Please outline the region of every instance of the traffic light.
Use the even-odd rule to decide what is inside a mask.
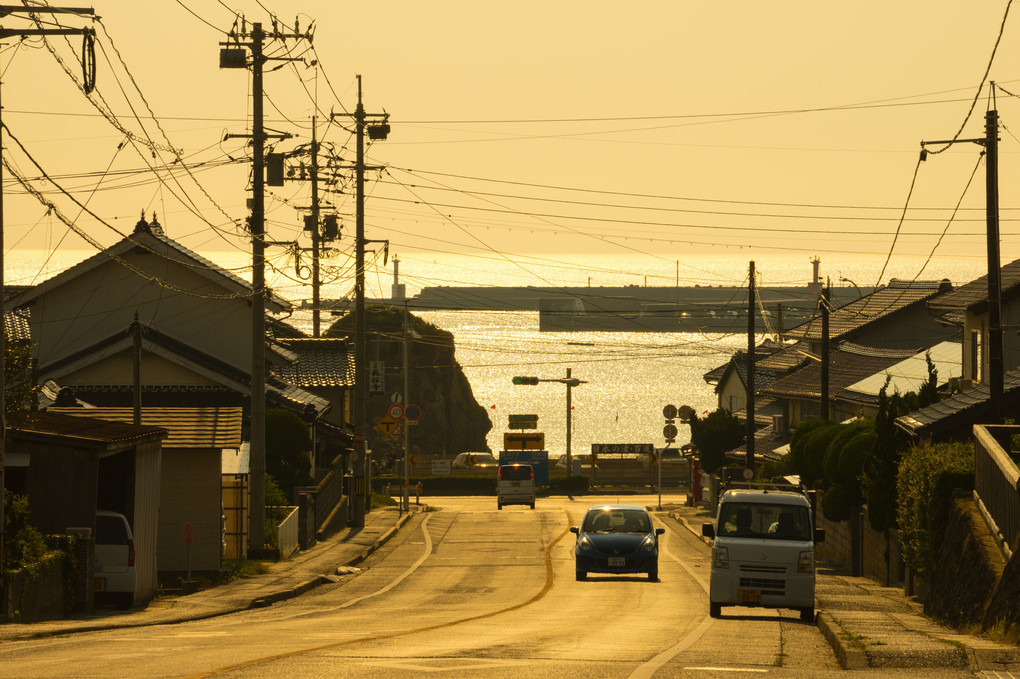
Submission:
[[[539,382],[539,378],[534,376],[514,376],[512,379],[512,383],[515,385],[537,385]]]

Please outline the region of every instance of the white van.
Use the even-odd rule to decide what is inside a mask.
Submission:
[[[497,505],[500,510],[507,504],[523,504],[530,505],[531,510],[535,508],[535,484],[533,467],[528,464],[513,463],[500,465],[498,473],[497,490]]]
[[[725,491],[720,499],[716,522],[703,524],[702,534],[713,539],[710,585],[710,617],[720,617],[722,606],[756,606],[799,610],[801,621],[814,621],[815,587],[814,544],[824,540],[824,531],[813,529],[812,507],[802,491],[760,487]]]
[[[125,516],[115,512],[99,509],[96,513],[96,528],[94,548],[94,588],[96,604],[106,600],[111,602],[119,608],[125,610],[129,609],[133,602],[136,583],[135,560],[135,547],[131,528]]]

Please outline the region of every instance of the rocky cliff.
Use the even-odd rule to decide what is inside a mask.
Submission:
[[[485,408],[476,401],[469,383],[455,356],[454,339],[452,334],[409,313],[407,334],[409,373],[409,398],[405,402],[417,405],[422,409],[419,424],[409,429],[409,447],[411,452],[455,454],[466,451],[488,451],[486,436],[492,426]],[[404,392],[403,354],[405,313],[402,309],[386,306],[367,306],[366,311],[367,360],[385,362],[385,389],[383,393],[370,394],[367,406],[368,444],[385,468],[385,458],[403,454],[403,439],[386,436],[373,424],[385,415],[395,396]],[[353,314],[347,314],[334,323],[327,332],[327,336],[354,336]]]

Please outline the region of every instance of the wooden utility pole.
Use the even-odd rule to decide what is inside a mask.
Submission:
[[[755,275],[755,264],[752,260],[749,265],[747,358],[746,401],[745,411],[746,415],[746,443],[745,447],[746,453],[745,468],[753,472],[755,465],[754,459],[755,451],[755,442],[754,437],[755,431],[754,414],[756,406],[755,399],[755,378],[754,374],[755,352],[755,322],[756,300]]]
[[[955,143],[975,143],[984,147],[986,154],[986,229],[988,323],[988,373],[990,420],[992,424],[1001,424],[1003,420],[1004,361],[1001,316],[1001,275],[999,241],[998,156],[998,116],[995,107],[995,84],[993,80],[990,84],[992,96],[992,108],[985,114],[985,136],[980,138],[931,141],[922,141],[922,161],[927,154],[926,145],[945,144],[945,148],[932,153],[938,153]],[[975,365],[975,374],[982,374]]]
[[[4,286],[4,237],[2,174],[2,123],[0,123],[0,592],[5,598],[6,588],[4,561],[5,517],[3,500],[5,496],[5,464],[4,457],[6,441],[6,381],[5,377],[6,349],[6,292]],[[7,29],[0,27],[0,40],[15,36],[85,35],[85,47],[82,54],[83,76],[83,87],[88,94],[94,89],[95,79],[94,28],[55,28]],[[94,18],[93,8],[50,7],[42,5],[22,6],[0,5],[0,18],[15,14],[41,13],[50,14],[72,14],[85,17]]]
[[[820,295],[821,313],[821,344],[820,351],[821,357],[820,416],[821,420],[828,420],[830,416],[829,407],[829,370],[830,366],[829,345],[830,339],[829,334],[830,290],[828,282]]]
[[[263,79],[264,65],[268,60],[263,51],[266,39],[305,38],[302,34],[284,34],[277,31],[267,35],[260,23],[253,23],[250,37],[243,28],[241,35],[230,33],[228,42],[221,43],[220,68],[245,68],[249,67],[244,48],[250,49],[251,57],[253,105],[252,135],[226,135],[226,138],[251,136],[253,150],[252,173],[252,200],[249,227],[252,242],[251,341],[251,372],[249,422],[249,492],[250,496],[249,533],[249,548],[259,550],[265,548],[265,409],[266,343],[265,320],[266,287],[265,282],[265,142],[268,137],[286,138],[291,135],[268,135],[264,128],[264,90]],[[250,38],[250,42],[240,43],[241,37]]]

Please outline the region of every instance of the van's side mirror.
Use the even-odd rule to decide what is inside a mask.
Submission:
[[[703,523],[702,528],[702,536],[714,539],[715,535],[714,524],[710,523]]]
[[[821,543],[825,541],[825,529],[815,529],[814,534],[814,543]]]
[[[657,535],[661,535],[665,533],[665,529],[661,527],[659,527],[655,529],[655,534]]]
[[[577,526],[571,526],[569,529],[571,533],[578,534],[579,534],[579,527]]]

